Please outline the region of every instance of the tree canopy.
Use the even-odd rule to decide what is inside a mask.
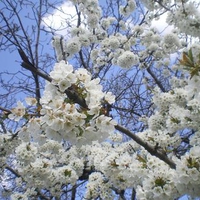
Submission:
[[[9,68],[0,72],[1,91],[0,102],[0,144],[1,194],[2,198],[21,199],[128,199],[148,200],[155,199],[178,199],[185,195],[194,198],[200,197],[200,91],[199,87],[200,83],[200,3],[192,0],[113,0],[100,1],[96,0],[84,0],[52,1],[42,0],[34,2],[27,0],[2,0],[0,6],[0,53],[7,51],[12,55],[17,55],[17,61],[11,68],[2,63],[2,68]],[[161,21],[164,17],[166,22]]]

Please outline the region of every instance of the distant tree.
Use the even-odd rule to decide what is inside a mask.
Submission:
[[[35,2],[27,0],[16,1],[2,0],[0,12],[1,28],[0,53],[8,50],[11,54],[18,53],[18,59],[14,71],[2,71],[0,75],[1,86],[0,111],[0,132],[1,178],[2,194],[13,199],[163,199],[177,199],[186,194],[194,198],[200,196],[200,157],[199,152],[200,140],[199,116],[200,110],[199,90],[200,52],[199,34],[200,20],[199,4],[194,1],[118,0],[104,1],[90,0],[50,1],[42,0]],[[152,25],[152,21],[159,20],[163,15],[167,15],[166,22],[171,27],[169,31],[161,31]],[[63,21],[60,26],[54,26],[54,22],[50,18],[55,18],[55,10],[63,16]],[[65,10],[63,5],[68,6],[71,10]]]

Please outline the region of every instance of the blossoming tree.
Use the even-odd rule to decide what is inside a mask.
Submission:
[[[28,41],[26,49],[20,42],[20,32],[16,24],[11,27],[4,13],[0,11],[1,16],[6,28],[1,28],[2,40],[2,48],[9,44],[16,47],[22,60],[21,67],[26,72],[31,72],[35,85],[34,93],[27,87],[25,101],[18,101],[16,107],[10,108],[3,99],[1,108],[1,132],[0,136],[1,168],[1,183],[5,193],[13,199],[133,199],[143,200],[148,199],[177,199],[186,194],[193,198],[200,196],[200,99],[200,75],[200,50],[199,37],[200,17],[199,4],[191,0],[162,1],[130,0],[121,1],[117,0],[102,2],[95,0],[70,0],[70,6],[74,8],[76,13],[73,17],[66,14],[67,28],[65,38],[56,34],[51,26],[45,33],[54,32],[52,43],[57,59],[52,70],[48,73],[50,69],[43,66],[45,62],[38,59],[38,51],[32,51],[27,32],[23,29],[24,38]],[[163,14],[167,15],[166,22],[172,27],[169,32],[163,33],[152,26],[151,21],[159,19]],[[16,15],[21,28],[22,26],[16,1],[5,0],[3,9],[12,10]],[[39,5],[32,8],[43,10],[42,6],[46,1],[41,1]],[[41,30],[42,15],[40,15],[40,23],[37,30]],[[35,44],[41,44],[38,36]]]

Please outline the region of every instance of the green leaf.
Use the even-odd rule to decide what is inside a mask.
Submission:
[[[187,167],[190,168],[196,168],[198,171],[200,169],[200,165],[197,160],[196,162],[196,159],[191,157],[190,157],[187,159],[188,164],[187,162]]]
[[[192,55],[192,51],[191,48],[188,52],[188,56],[189,56],[191,62],[194,63],[193,54]]]
[[[171,120],[172,122],[177,124],[180,123],[180,120],[176,119],[178,118],[171,117]]]
[[[26,144],[26,150],[29,151],[31,150],[29,143],[27,146]]]
[[[85,120],[86,123],[89,123],[90,121],[94,116],[95,115],[90,115],[88,114],[86,119]]]
[[[191,49],[187,52],[183,52],[182,57],[183,58],[179,60],[179,63],[184,66],[184,69],[188,71],[189,71],[190,75],[190,79],[194,77],[192,76],[199,76],[200,68],[200,54],[197,56],[198,60],[195,64],[194,57],[192,51],[192,49]]]
[[[65,176],[71,177],[71,170],[65,170],[64,173]]]
[[[161,178],[159,176],[155,181],[155,186],[159,186],[163,188],[164,186],[167,182]]]
[[[117,168],[119,166],[116,162],[115,160],[111,162],[111,166]]]

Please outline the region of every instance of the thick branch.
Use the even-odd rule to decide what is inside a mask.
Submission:
[[[52,78],[47,74],[43,72],[37,68],[35,68],[33,64],[28,61],[24,59],[22,59],[23,61],[21,65],[24,68],[37,75],[38,75],[46,80],[50,82],[52,82]],[[65,92],[69,99],[73,100],[74,102],[78,104],[84,108],[87,108],[87,105],[84,99],[80,98],[73,89],[70,88],[65,91]]]
[[[131,200],[136,200],[136,192],[134,188],[132,190]]]
[[[4,113],[5,111],[5,114],[10,114],[12,112],[10,110],[0,106],[0,111],[1,109]]]
[[[38,77],[37,73],[32,72],[34,80],[35,80],[36,90],[35,88],[36,98],[39,105],[39,101],[41,97],[40,91],[39,87],[40,89],[39,80],[39,75]],[[38,69],[39,68],[35,66],[34,62],[31,63],[26,55],[22,49],[18,49],[18,51],[22,60],[23,60],[24,64],[22,63],[24,65],[28,64],[29,65],[33,67],[34,68]]]
[[[121,126],[117,125],[114,127],[119,131],[125,134],[131,138],[136,142],[146,149],[150,154],[157,157],[166,163],[172,168],[174,169],[176,168],[176,164],[164,154],[159,151],[153,146],[144,141],[135,134],[134,134],[130,131]]]
[[[71,195],[71,200],[75,200],[76,198],[76,187],[73,187]]]
[[[151,71],[150,67],[147,67],[147,71],[152,77],[158,86],[160,88],[162,92],[163,92],[167,91],[165,89],[161,83],[157,78],[153,72]]]
[[[52,78],[48,75],[36,68],[31,64],[28,63],[23,61],[21,64],[22,67],[40,76],[46,80],[50,82],[52,81]]]
[[[17,177],[21,177],[18,173],[18,172],[13,169],[9,166],[8,165],[4,168],[8,170]]]

